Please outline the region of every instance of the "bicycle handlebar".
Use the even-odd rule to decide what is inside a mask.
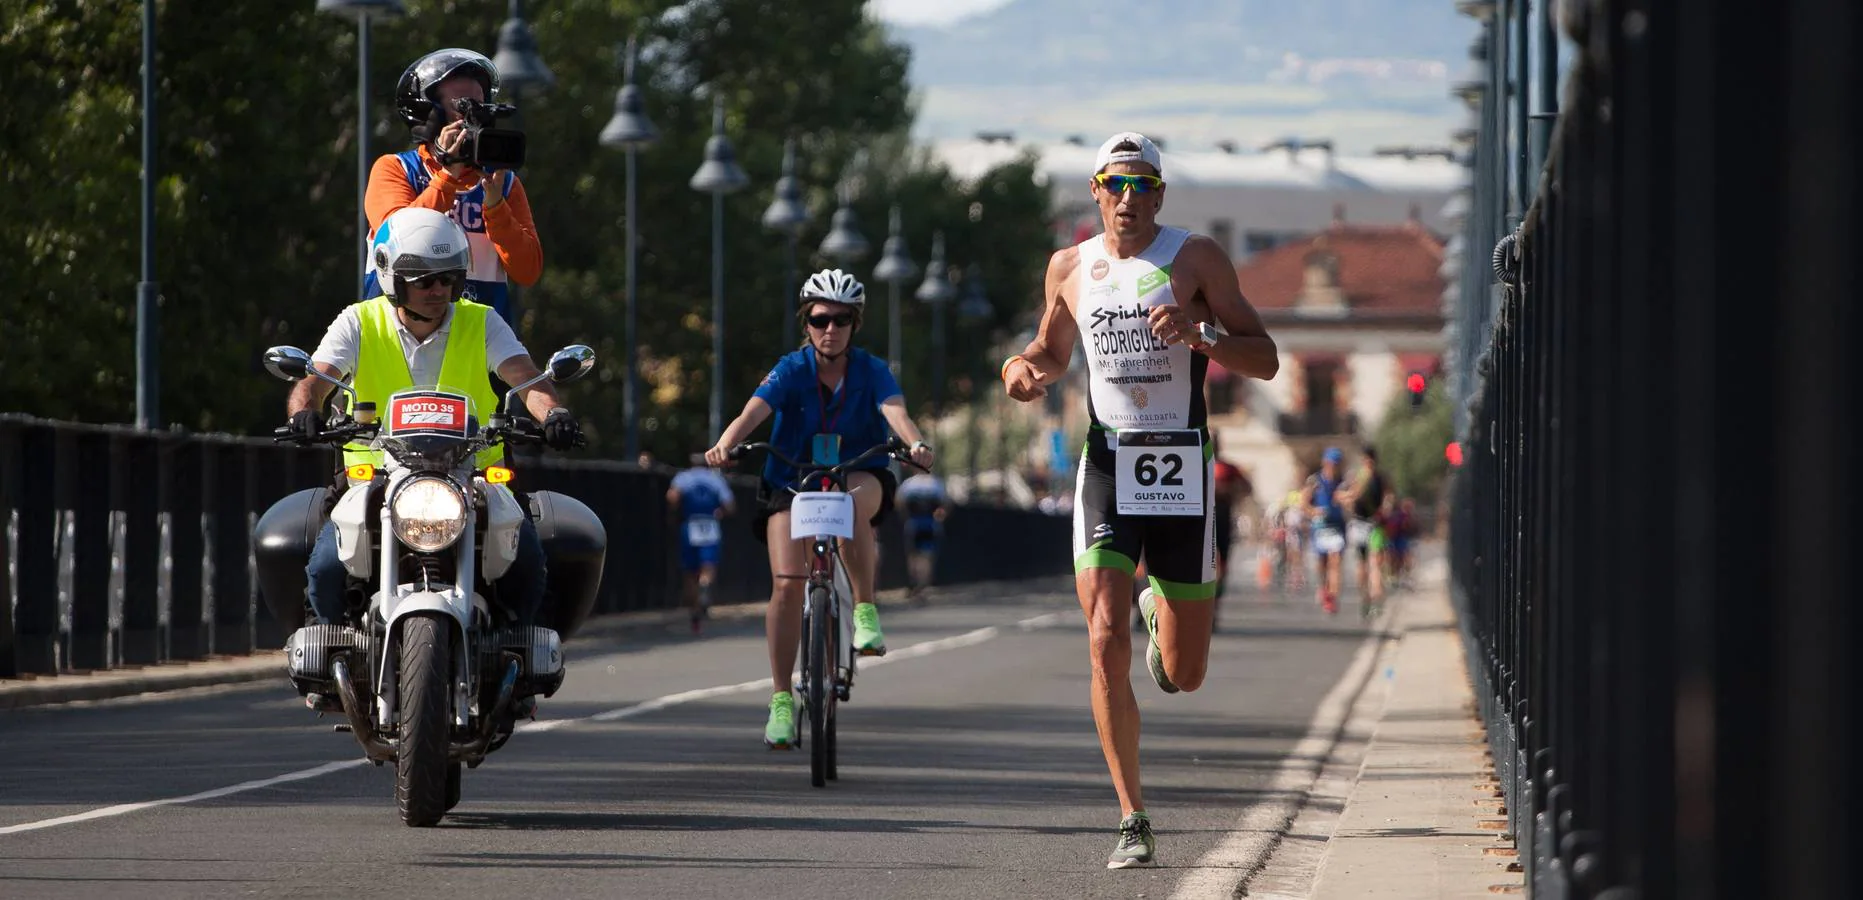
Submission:
[[[825,475],[838,481],[850,470],[879,455],[885,455],[909,465],[917,466],[908,455],[909,449],[898,438],[894,437],[872,447],[855,457],[832,466],[821,466],[796,460],[767,442],[741,443],[728,450],[728,458],[735,461],[752,451],[762,450],[799,473],[793,482],[799,484],[819,475]]]

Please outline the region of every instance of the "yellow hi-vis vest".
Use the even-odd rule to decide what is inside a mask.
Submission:
[[[415,387],[397,331],[394,306],[384,295],[356,304],[361,334],[353,383],[358,402],[374,402],[378,417],[387,417],[387,402],[392,394]],[[489,383],[485,324],[492,307],[461,299],[453,305],[439,381],[446,389],[462,392],[471,399],[481,426],[497,407],[499,399]],[[361,443],[352,442],[344,447],[344,467],[365,463],[383,466],[383,454]],[[501,444],[478,452],[474,464],[479,468],[499,464],[505,458]]]

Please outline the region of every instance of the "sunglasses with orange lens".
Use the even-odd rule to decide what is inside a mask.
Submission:
[[[1165,182],[1158,176],[1138,174],[1099,173],[1093,176],[1094,182],[1111,193],[1122,194],[1129,190],[1139,194],[1149,193],[1163,188]]]

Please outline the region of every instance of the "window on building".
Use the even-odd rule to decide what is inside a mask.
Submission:
[[[1310,434],[1332,434],[1338,431],[1335,421],[1337,417],[1335,385],[1340,365],[1336,360],[1311,361],[1305,366],[1306,408],[1304,412]]]
[[[1275,233],[1267,232],[1250,231],[1244,235],[1244,248],[1245,255],[1250,256],[1273,248],[1281,242],[1281,236]]]
[[[1234,242],[1234,224],[1232,220],[1226,219],[1217,219],[1210,222],[1208,230],[1208,235],[1225,253],[1233,256],[1236,250]]]

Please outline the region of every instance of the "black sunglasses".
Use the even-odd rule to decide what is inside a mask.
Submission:
[[[416,278],[406,279],[406,283],[412,287],[420,289],[427,289],[437,286],[452,286],[464,281],[463,274],[455,272],[443,272],[441,273],[434,273]]]
[[[827,330],[831,324],[838,327],[845,328],[851,327],[854,319],[853,314],[844,312],[835,314],[816,314],[808,316],[806,320],[809,325],[819,330]]]

